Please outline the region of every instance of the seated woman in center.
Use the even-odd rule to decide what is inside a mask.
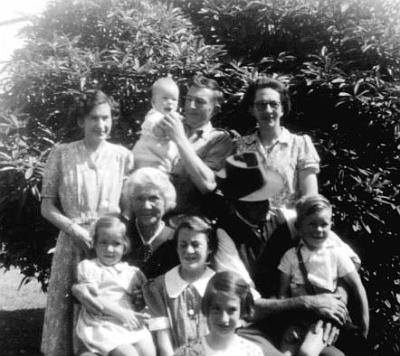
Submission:
[[[137,170],[128,177],[124,187],[123,198],[125,209],[124,215],[129,218],[127,235],[130,239],[131,245],[131,253],[127,256],[127,261],[141,269],[148,279],[154,278],[164,273],[179,263],[178,257],[172,242],[174,230],[168,227],[162,219],[165,213],[174,208],[176,204],[176,192],[174,187],[165,173],[155,168],[149,167],[145,167]]]

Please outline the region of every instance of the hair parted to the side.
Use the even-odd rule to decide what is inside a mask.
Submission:
[[[197,75],[192,79],[191,86],[198,88],[205,88],[210,90],[213,91],[214,95],[214,101],[216,109],[214,113],[216,113],[220,108],[223,102],[224,96],[223,98],[223,93],[219,85],[216,80],[209,78],[206,77],[202,75]]]
[[[207,218],[195,215],[183,215],[179,217],[179,222],[175,230],[173,240],[177,247],[179,235],[182,229],[189,229],[200,233],[204,233],[207,237],[208,241],[209,259],[212,259],[217,250],[218,246],[218,241],[215,228],[213,222],[208,219]]]
[[[317,212],[327,209],[332,211],[332,206],[327,198],[320,194],[315,194],[311,195],[307,195],[300,198],[296,203],[295,208],[297,215],[295,224],[296,228],[300,225],[305,218]]]
[[[234,296],[240,298],[240,318],[246,321],[250,321],[254,314],[254,300],[252,295],[250,286],[239,274],[232,271],[223,271],[215,274],[209,281],[201,303],[201,311],[206,317],[208,316],[214,300],[217,294],[223,293],[230,297]]]
[[[241,102],[242,110],[248,111],[253,107],[255,98],[257,91],[262,89],[269,88],[276,90],[279,94],[283,110],[283,115],[286,116],[290,113],[291,107],[291,103],[289,93],[285,84],[278,80],[270,77],[264,76],[259,76],[255,81],[250,82],[245,94]]]
[[[80,95],[77,99],[75,104],[76,106],[74,111],[75,113],[76,119],[78,123],[84,120],[87,115],[89,115],[92,110],[97,106],[103,104],[109,104],[111,111],[113,117],[118,114],[118,106],[112,97],[107,95],[101,90],[87,90]]]
[[[156,91],[160,89],[161,88],[167,88],[171,86],[179,92],[179,88],[177,84],[170,75],[165,77],[162,77],[156,80],[153,84],[151,88],[151,93],[153,97],[156,92]]]
[[[112,216],[103,216],[98,219],[96,223],[94,228],[93,241],[93,246],[97,245],[98,239],[99,231],[103,229],[115,229],[116,233],[122,236],[124,247],[124,254],[127,254],[130,250],[130,241],[126,234],[126,226],[118,217]]]
[[[124,184],[122,195],[122,203],[124,207],[124,212],[130,217],[132,209],[132,198],[135,194],[135,190],[139,188],[148,188],[157,190],[163,198],[165,205],[165,212],[167,212],[176,206],[176,191],[167,174],[156,168],[150,167],[144,167],[138,169],[128,176]]]

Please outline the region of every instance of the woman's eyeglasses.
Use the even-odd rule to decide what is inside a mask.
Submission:
[[[277,110],[281,105],[281,103],[280,102],[272,101],[261,101],[259,102],[254,102],[254,106],[255,106],[257,110],[266,110],[269,105],[273,110]]]

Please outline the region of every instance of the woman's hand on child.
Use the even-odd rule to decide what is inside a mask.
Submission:
[[[74,223],[68,226],[68,234],[74,238],[76,244],[80,246],[84,251],[89,252],[92,242],[91,244],[91,239],[89,231],[82,227],[78,224]]]

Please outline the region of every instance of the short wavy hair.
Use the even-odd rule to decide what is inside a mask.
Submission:
[[[167,174],[156,168],[150,167],[143,167],[133,172],[125,181],[122,196],[122,201],[124,208],[124,212],[130,216],[132,213],[131,205],[132,203],[131,199],[138,187],[144,187],[156,189],[159,192],[163,199],[165,204],[165,213],[176,207],[176,191]]]
[[[305,218],[315,213],[326,209],[332,212],[332,206],[328,199],[324,196],[320,194],[313,194],[311,195],[306,195],[300,198],[296,203],[295,208],[297,216],[295,223],[296,228],[298,228]]]
[[[214,300],[217,295],[223,294],[229,297],[238,297],[240,301],[240,318],[246,321],[250,321],[254,314],[254,301],[250,286],[238,273],[231,271],[223,271],[215,274],[208,282],[204,296],[201,303],[201,311],[207,318],[208,316]]]
[[[216,253],[218,249],[218,239],[216,233],[216,229],[214,225],[214,222],[205,217],[201,216],[193,215],[185,215],[183,214],[176,217],[177,224],[175,228],[173,239],[173,241],[176,248],[178,245],[178,241],[181,230],[186,229],[192,230],[200,233],[204,233],[207,237],[207,241],[209,253],[208,260],[212,262]],[[172,216],[171,220],[175,219]]]
[[[224,99],[222,90],[216,80],[209,78],[206,77],[202,75],[196,75],[192,80],[190,84],[190,86],[192,86],[198,88],[204,88],[208,89],[212,91],[214,95],[214,101],[216,109],[218,110],[220,109]]]
[[[118,105],[114,99],[100,90],[87,90],[79,95],[76,99],[75,104],[75,116],[78,123],[84,120],[85,117],[97,106],[104,104],[109,104],[111,112],[113,118],[119,115],[119,109]]]
[[[258,90],[269,88],[276,90],[279,94],[283,110],[283,114],[285,117],[290,113],[291,107],[291,102],[289,93],[287,88],[285,84],[278,80],[270,77],[262,76],[251,82],[250,82],[242,101],[241,105],[243,110],[248,111],[254,104],[255,97]]]

